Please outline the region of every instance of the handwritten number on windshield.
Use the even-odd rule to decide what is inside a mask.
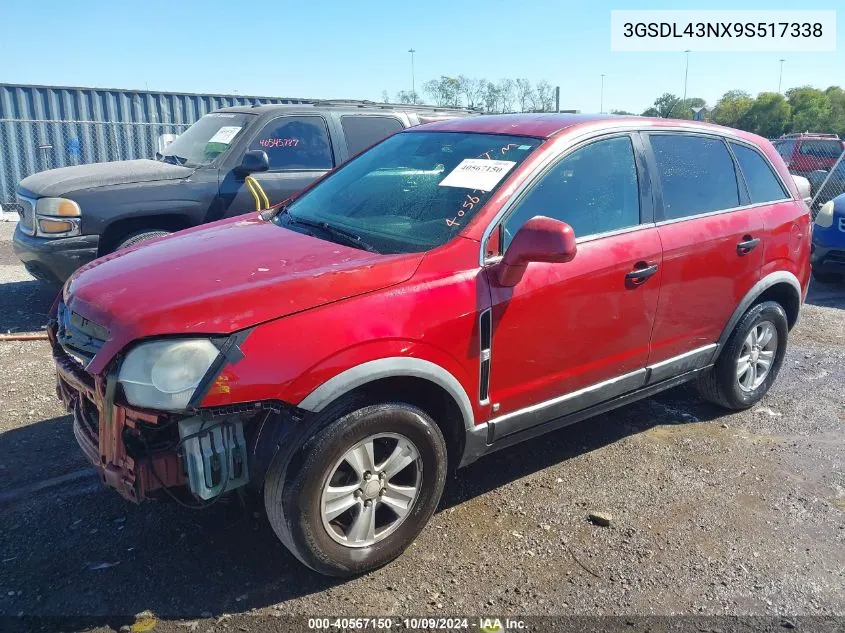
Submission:
[[[466,212],[472,210],[476,204],[480,202],[480,195],[471,195],[474,194],[486,194],[487,192],[476,190],[472,190],[472,192],[466,195],[466,198],[454,217],[445,219],[446,223],[449,227],[461,226],[459,219],[465,216]],[[499,151],[501,155],[505,155],[513,148],[519,145],[514,143],[510,143],[505,146],[501,147]],[[489,160],[493,160],[490,153],[495,153],[495,150],[488,150],[477,157]]]

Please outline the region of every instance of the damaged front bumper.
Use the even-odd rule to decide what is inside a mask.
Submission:
[[[163,451],[146,455],[144,460],[129,454],[124,435],[140,435],[140,425],[159,425],[165,421],[160,415],[117,405],[107,395],[107,380],[103,377],[91,377],[77,361],[66,353],[57,342],[55,332],[51,329],[49,336],[57,371],[57,394],[73,417],[73,431],[80,448],[99,473],[104,484],[115,489],[126,499],[139,503],[157,488],[183,486],[186,482],[176,451]]]
[[[280,403],[245,403],[182,414],[141,410],[116,402],[117,381],[113,375],[91,376],[79,361],[67,353],[58,340],[57,329],[54,324],[47,330],[57,371],[57,394],[73,417],[73,432],[82,451],[97,470],[103,483],[116,490],[126,499],[138,503],[145,499],[158,497],[162,489],[190,489],[194,497],[205,500],[238,486],[263,482],[263,474],[284,435],[305,416],[298,408]],[[184,438],[184,431],[197,428],[203,432]]]

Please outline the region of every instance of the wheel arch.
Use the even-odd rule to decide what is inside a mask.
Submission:
[[[187,216],[177,213],[158,213],[147,215],[133,215],[118,219],[108,225],[102,234],[100,240],[99,252],[101,256],[110,253],[124,239],[133,233],[146,230],[164,230],[174,232],[188,228],[192,225]]]
[[[440,428],[447,442],[450,464],[456,466],[461,461],[467,435],[475,426],[472,406],[468,394],[456,377],[439,365],[423,359],[408,357],[389,357],[366,362],[341,372],[315,389],[299,403],[298,408],[318,413],[340,399],[354,394],[362,397],[365,402],[403,401],[418,407],[430,415]]]
[[[789,329],[793,328],[798,322],[802,301],[802,294],[801,285],[798,279],[791,271],[776,271],[767,275],[756,283],[746,294],[735,310],[721,334],[717,342],[717,347],[713,357],[713,363],[719,357],[736,325],[745,313],[754,305],[763,301],[774,301],[780,304],[786,313]]]

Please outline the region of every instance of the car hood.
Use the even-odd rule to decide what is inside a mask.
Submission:
[[[66,195],[70,192],[104,186],[188,178],[194,170],[189,168],[147,159],[106,162],[58,168],[37,173],[23,179],[20,183],[20,188],[38,197],[50,197]]]
[[[81,268],[71,278],[65,290],[67,305],[73,311],[109,330],[109,339],[87,369],[98,374],[108,361],[129,342],[141,338],[166,335],[227,334],[284,316],[397,284],[409,279],[422,260],[423,254],[379,255],[301,234],[254,217],[229,219],[182,232],[103,257]]]

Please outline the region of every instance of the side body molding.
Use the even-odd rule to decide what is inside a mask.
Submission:
[[[313,412],[319,412],[340,396],[358,387],[379,379],[404,376],[418,377],[437,384],[453,397],[460,409],[466,431],[471,431],[474,426],[474,416],[470,400],[462,385],[453,375],[437,364],[422,359],[410,357],[388,357],[367,362],[344,371],[321,385],[302,400],[298,407]]]
[[[798,298],[799,306],[803,303],[803,296],[801,286],[797,277],[791,272],[782,270],[770,273],[756,283],[748,292],[739,304],[733,313],[717,342],[717,346],[711,362],[715,362],[725,345],[735,326],[745,313],[766,290],[779,283],[787,283],[793,288]]]

